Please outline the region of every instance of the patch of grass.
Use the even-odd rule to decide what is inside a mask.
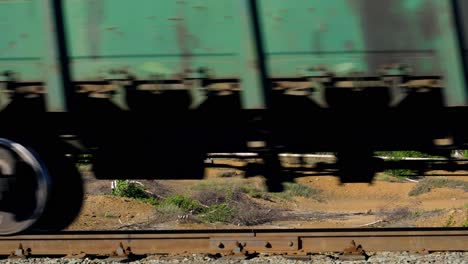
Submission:
[[[159,203],[158,207],[161,207],[174,206],[180,209],[185,212],[189,212],[196,213],[203,212],[205,208],[198,201],[188,197],[181,195],[174,195],[166,198]]]
[[[117,218],[120,216],[116,215],[112,214],[113,213],[106,212],[104,215],[105,218]]]
[[[149,196],[145,191],[145,190],[144,186],[139,185],[135,183],[133,183],[127,180],[118,180],[115,187],[112,191],[112,194],[116,196],[131,198],[138,199],[144,199],[149,197]]]
[[[220,203],[222,204],[217,204],[211,206],[205,210],[206,212],[204,215],[200,216],[200,220],[211,223],[220,222],[230,222],[234,216],[236,212],[235,211],[228,203]]]
[[[452,227],[454,224],[455,223],[453,215],[450,215],[446,222],[445,221],[444,227]]]
[[[390,170],[385,170],[384,173],[390,176],[397,177],[395,178],[412,177],[417,176],[417,171],[408,169],[388,169]]]
[[[462,224],[462,227],[468,227],[468,209],[466,210],[465,211],[465,219]],[[466,207],[466,204],[465,205]]]
[[[156,198],[149,195],[146,191],[145,187],[139,184],[126,180],[118,180],[115,187],[112,191],[112,195],[122,197],[132,198],[151,205],[155,206],[159,204],[159,200]]]
[[[426,179],[419,181],[413,188],[409,193],[409,196],[415,196],[430,192],[432,189],[439,188],[463,189],[466,193],[468,190],[468,182],[460,180],[452,180],[444,178],[426,178]]]
[[[386,215],[385,220],[391,222],[399,221],[399,220],[411,217],[412,218],[416,218],[418,213],[419,212],[412,212],[409,208],[405,207],[401,207],[403,208],[398,208],[391,211],[385,213]]]
[[[86,153],[82,153],[84,154],[79,154],[76,158],[76,165],[79,166],[85,166],[91,164],[91,163],[93,156],[92,154]]]
[[[385,156],[390,158],[391,160],[398,161],[405,157],[412,158],[443,158],[442,156],[434,155],[417,151],[385,151],[381,152],[375,152],[374,155],[379,156]],[[388,170],[385,170],[384,173],[386,174],[397,178],[410,177],[418,176],[418,171],[416,170],[404,169],[392,169]]]
[[[149,198],[143,198],[137,199],[143,202],[151,205],[156,206],[160,204],[160,200],[156,199],[158,198],[151,197],[147,197]]]
[[[209,206],[197,217],[204,222],[220,222],[248,226],[270,222],[273,218],[274,212],[267,208],[263,208],[250,198],[259,198],[268,199],[271,197],[269,193],[257,186],[241,182],[220,182],[212,181],[210,182],[203,182],[192,187],[196,192],[194,197],[204,205]]]
[[[209,181],[205,182],[200,182],[191,188],[199,193],[198,197],[201,202],[208,205],[212,204],[212,201],[215,200],[219,203],[225,202],[220,196],[230,199],[238,193],[242,193],[247,195],[253,198],[259,198],[267,200],[271,199],[271,195],[263,188],[258,187],[251,184],[239,182],[224,182]]]
[[[320,194],[320,191],[299,183],[284,183],[285,189],[285,191],[289,193],[293,196],[301,197],[310,198],[314,197]]]
[[[157,221],[161,222],[165,222],[175,220],[177,220],[179,216],[184,215],[186,212],[175,204],[166,203],[162,203],[157,206],[156,213],[157,217]]]
[[[288,182],[283,184],[285,189],[283,192],[279,193],[275,193],[275,196],[288,200],[292,199],[294,197],[302,197],[309,198],[320,199],[320,197],[321,191],[308,186],[304,185],[300,183],[292,183]]]
[[[375,152],[374,155],[379,156],[385,156],[396,159],[401,159],[405,157],[412,158],[444,158],[441,156],[435,155],[418,151],[381,151],[379,152]]]

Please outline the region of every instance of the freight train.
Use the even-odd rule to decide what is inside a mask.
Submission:
[[[463,124],[468,104],[467,68],[468,2],[461,0],[294,0],[8,0],[0,2],[0,188],[0,235],[8,235],[30,230],[60,230],[70,224],[79,212],[83,196],[82,181],[72,159],[83,153],[91,154],[95,176],[101,179],[202,179],[207,152],[255,152],[263,160],[258,173],[264,175],[271,190],[280,190],[283,182],[293,178],[284,171],[278,157],[279,153],[337,152],[336,171],[342,182],[370,182],[385,163],[372,155],[374,151],[412,149],[441,154],[466,147],[468,133]]]

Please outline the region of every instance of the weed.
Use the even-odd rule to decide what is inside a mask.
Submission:
[[[289,183],[289,182],[283,184],[285,189],[283,192],[279,193],[275,193],[276,196],[283,199],[289,200],[293,198],[294,197],[301,197],[319,199],[321,192],[320,190],[298,183]]]
[[[177,206],[178,205],[167,203],[163,203],[158,205],[156,210],[157,220],[160,222],[166,222],[178,219],[178,216],[183,215],[185,214],[184,210]]]
[[[221,222],[247,226],[259,224],[271,221],[273,217],[272,210],[263,208],[248,197],[269,199],[271,195],[259,187],[240,182],[212,182],[205,182],[195,185],[192,189],[197,191],[195,198],[203,204],[208,206],[199,217],[200,220],[206,222]]]
[[[234,220],[233,218],[235,224],[246,226],[258,225],[273,221],[279,213],[275,210],[269,209],[263,209],[256,206],[249,205],[249,204],[243,203],[236,205],[236,209],[237,215],[236,213]]]
[[[157,199],[153,197],[147,197],[149,198],[145,198],[137,199],[145,203],[155,206],[159,205],[160,201]]]
[[[132,198],[155,206],[159,204],[159,200],[158,200],[154,197],[152,197],[146,192],[145,187],[136,183],[126,180],[118,180],[117,182],[116,180],[116,185],[112,191],[113,196],[118,196],[123,197]]]
[[[410,212],[412,211],[408,208],[404,207],[400,208],[398,208],[391,211],[387,213],[386,217],[386,221],[393,222],[410,217],[416,218],[418,213],[416,212]]]
[[[417,176],[417,171],[408,169],[390,169],[384,171],[385,174],[398,178],[408,177]]]
[[[111,213],[106,212],[104,215],[105,218],[118,218],[119,216],[118,215],[114,215]]]
[[[251,197],[256,198],[260,198],[268,200],[271,199],[271,195],[264,189],[258,187],[247,183],[237,182],[224,182],[209,181],[207,182],[202,182],[193,186],[192,189],[199,193],[197,197],[203,204],[209,205],[215,203],[225,202],[222,197],[230,199],[233,198],[240,193],[244,193]]]
[[[235,214],[235,210],[229,206],[230,205],[226,203],[223,203],[219,204],[213,205],[206,209],[206,213],[199,218],[203,221],[211,223],[218,222],[230,222]]]
[[[181,195],[174,195],[168,197],[159,203],[158,207],[165,207],[169,205],[172,205],[184,211],[185,212],[189,212],[196,213],[203,212],[205,208],[197,201],[188,197]]]
[[[432,189],[437,188],[442,188],[461,189],[465,191],[466,193],[468,190],[468,182],[460,180],[451,180],[444,178],[426,178],[426,179],[419,181],[413,188],[409,193],[410,196],[415,196],[426,193],[430,192]]]
[[[145,191],[145,187],[134,183],[127,180],[117,180],[115,188],[112,190],[112,194],[116,196],[132,198],[137,199],[141,199],[148,198],[148,194]]]
[[[91,163],[93,156],[92,154],[84,153],[83,154],[79,154],[76,158],[76,162],[77,166],[83,166],[91,164]]]
[[[385,156],[390,158],[390,160],[398,161],[405,157],[412,158],[441,158],[441,156],[434,155],[417,151],[386,151],[382,152],[376,152],[375,155],[378,156]],[[390,169],[384,171],[385,174],[398,178],[407,177],[411,177],[418,176],[418,172],[417,170],[405,169]]]
[[[428,153],[424,153],[419,151],[382,151],[373,153],[377,156],[383,156],[390,157],[390,158],[398,160],[406,157],[411,158],[442,158],[442,156],[434,155]]]
[[[453,215],[450,215],[445,224],[444,223],[444,227],[449,227],[453,226],[455,222],[454,223],[454,219]]]

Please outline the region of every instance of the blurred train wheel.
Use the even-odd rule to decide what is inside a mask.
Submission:
[[[337,154],[338,159],[337,163],[339,171],[338,172],[340,179],[341,183],[372,183],[375,175],[381,168],[383,160],[372,156],[372,152],[368,151],[342,151]]]
[[[73,221],[80,211],[83,197],[83,189],[81,177],[71,162],[49,145],[47,152],[41,155],[29,148],[18,143],[5,139],[0,139],[0,235],[13,235],[27,230],[46,231],[54,231],[63,229]]]
[[[82,178],[75,165],[71,160],[64,155],[64,151],[60,149],[51,150],[50,146],[55,144],[49,141],[49,149],[42,147],[45,153],[40,153],[42,159],[46,165],[51,179],[51,187],[47,204],[43,213],[32,229],[36,231],[57,231],[62,230],[69,226],[77,217],[81,211],[84,195],[84,188]],[[54,145],[59,146],[59,144]]]
[[[24,231],[34,225],[38,220],[45,210],[51,186],[51,178],[44,164],[35,153],[20,144],[4,139],[0,139],[0,235],[9,235]]]

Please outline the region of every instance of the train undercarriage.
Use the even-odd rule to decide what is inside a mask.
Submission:
[[[261,161],[248,175],[263,175],[270,191],[282,191],[282,183],[302,176],[283,167],[279,158],[279,153],[299,153],[330,152],[336,154],[337,162],[326,168],[315,168],[327,171],[339,177],[342,183],[363,182],[371,183],[375,174],[390,166],[416,169],[420,172],[435,168],[450,170],[464,169],[464,165],[456,162],[450,156],[451,151],[464,148],[468,134],[462,123],[455,121],[467,116],[468,108],[441,108],[439,90],[430,90],[427,94],[408,96],[396,107],[377,107],[375,93],[372,97],[361,91],[350,93],[346,90],[329,93],[329,108],[320,108],[309,98],[302,95],[289,95],[279,91],[274,103],[279,107],[267,110],[241,110],[239,93],[233,92],[210,97],[194,111],[189,108],[190,100],[184,100],[188,92],[167,92],[159,95],[160,104],[155,104],[144,97],[127,97],[130,111],[123,111],[106,98],[84,97],[80,103],[81,111],[73,113],[46,113],[42,108],[41,97],[16,97],[0,114],[0,119],[5,124],[0,131],[0,170],[1,174],[0,225],[0,235],[8,235],[28,230],[44,231],[61,230],[73,221],[79,212],[83,198],[83,183],[74,163],[81,154],[91,154],[94,172],[98,179],[202,179],[205,167],[204,161],[209,153],[224,152],[255,152]],[[386,162],[373,153],[381,150],[418,150],[440,156],[445,156],[446,160],[435,162],[426,161],[412,162],[397,161]],[[358,99],[349,100],[350,96]]]

